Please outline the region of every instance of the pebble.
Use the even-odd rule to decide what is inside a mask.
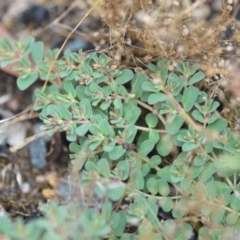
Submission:
[[[22,12],[19,19],[20,21],[21,22],[26,25],[33,24],[39,26],[37,25],[41,25],[48,20],[49,20],[49,13],[47,9],[40,5],[33,5],[29,7],[29,8]]]
[[[90,42],[84,40],[80,38],[73,38],[68,41],[63,50],[63,51],[67,49],[71,50],[73,52],[78,52],[81,48],[84,51],[95,50],[95,46]],[[60,40],[56,42],[53,46],[53,48],[60,48],[64,42],[64,39],[60,39]]]
[[[43,138],[39,138],[33,141],[29,144],[30,154],[30,161],[32,166],[37,168],[39,169],[43,169],[46,165],[45,156],[47,152],[46,144]]]
[[[43,169],[46,165],[45,155],[47,154],[47,150],[46,141],[44,137],[45,136],[38,138],[33,141],[29,144],[30,158],[31,165],[39,169]],[[35,134],[39,133],[39,124],[36,124],[34,127],[34,132]]]

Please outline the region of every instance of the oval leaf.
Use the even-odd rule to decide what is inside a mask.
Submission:
[[[163,138],[161,138],[156,147],[157,149],[157,153],[158,151],[159,155],[163,156],[167,156],[171,151],[173,143],[171,136],[167,134],[168,135],[163,136]]]
[[[203,72],[202,71],[198,71],[200,72],[195,73],[190,79],[188,83],[188,85],[192,85],[202,80],[205,76]]]
[[[122,70],[120,75],[116,77],[116,81],[118,84],[119,85],[125,84],[126,83],[131,80],[134,76],[133,71],[129,69],[125,69],[123,70]]]
[[[31,73],[27,75],[27,76],[23,78],[22,76],[18,77],[17,81],[17,85],[20,90],[24,90],[26,89],[36,81],[38,77],[38,73],[36,72],[31,72]]]
[[[119,146],[115,146],[112,151],[108,153],[111,160],[117,160],[126,152],[126,148],[125,150],[122,146],[117,145]]]
[[[183,94],[182,99],[183,106],[185,111],[188,112],[191,110],[195,103],[198,97],[199,91],[196,87],[191,86],[189,87],[185,90]]]
[[[139,150],[138,152],[140,156],[145,157],[153,150],[154,146],[155,145],[153,141],[147,140],[145,141],[140,145]]]

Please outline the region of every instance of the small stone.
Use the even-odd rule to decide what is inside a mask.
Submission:
[[[47,9],[42,6],[38,5],[34,5],[32,6],[26,10],[22,12],[19,21],[26,25],[33,24],[39,26],[37,25],[41,25],[49,19],[49,13]]]
[[[44,142],[43,138],[39,138],[33,141],[29,144],[30,154],[30,161],[32,166],[37,168],[39,169],[43,169],[46,165],[45,156],[47,152],[47,149],[45,141]]]
[[[84,40],[80,38],[72,38],[74,39],[70,39],[64,47],[63,51],[67,49],[71,50],[73,52],[78,52],[81,48],[84,51],[95,50],[95,46],[90,42]],[[60,48],[64,42],[64,39],[61,39],[55,43],[52,48]]]

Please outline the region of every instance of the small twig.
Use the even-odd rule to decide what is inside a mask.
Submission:
[[[38,138],[43,137],[41,136],[47,135],[47,131],[48,133],[47,129],[46,131],[43,131],[30,137],[26,138],[24,143],[22,144],[20,144],[16,146],[10,148],[10,152],[15,152],[20,149],[22,148],[31,142],[37,139]]]

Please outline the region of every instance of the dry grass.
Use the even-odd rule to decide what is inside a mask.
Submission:
[[[240,50],[239,46],[240,24],[235,18],[239,8],[238,1],[211,0],[209,1],[200,0],[196,1],[184,0],[165,1],[165,0],[148,1],[138,0],[101,0],[95,13],[99,13],[104,23],[109,27],[105,29],[105,41],[107,48],[105,51],[114,58],[115,64],[119,67],[129,66],[136,69],[142,68],[145,70],[148,63],[153,62],[162,57],[169,58],[172,62],[173,68],[177,61],[183,61],[196,62],[201,64],[201,68],[207,76],[204,82],[199,87],[207,91],[210,97],[217,97],[222,103],[224,112],[228,112],[229,121],[234,121],[233,127],[234,129],[239,117],[238,110],[240,98],[240,85],[237,77],[240,70],[239,65],[239,58]],[[227,28],[233,29],[234,35],[228,39],[225,35]]]

